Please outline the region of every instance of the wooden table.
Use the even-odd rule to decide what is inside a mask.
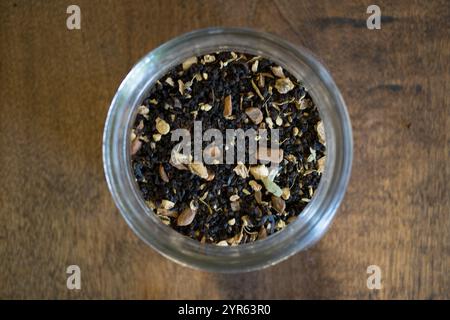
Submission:
[[[376,1],[383,14],[381,30],[367,30],[366,25],[368,2],[298,1],[173,1],[74,1],[81,9],[81,30],[67,30],[66,23],[68,1],[0,1],[0,95],[1,99],[0,138],[0,298],[142,298],[146,299],[255,298],[338,298],[342,299],[401,298],[439,299],[450,298],[450,229],[449,100],[450,82],[449,7],[447,1]],[[210,26],[242,26],[271,32],[312,50],[329,68],[347,103],[353,126],[355,150],[352,176],[346,197],[330,230],[316,246],[274,267],[258,272],[231,275],[213,274],[192,270],[176,265],[149,248],[132,233],[115,207],[104,180],[101,148],[103,127],[110,102],[120,82],[139,58],[160,44],[184,32]],[[66,267],[72,264],[80,265],[83,288],[71,291],[66,288]],[[368,265],[378,265],[382,272],[382,290],[369,290],[366,285]]]

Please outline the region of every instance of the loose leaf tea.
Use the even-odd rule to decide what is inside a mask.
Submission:
[[[202,243],[212,243],[221,246],[232,246],[263,239],[281,230],[296,219],[311,200],[318,185],[325,166],[325,131],[316,106],[304,85],[282,67],[263,57],[231,52],[219,52],[187,59],[167,73],[153,85],[138,110],[130,138],[131,163],[135,178],[143,197],[147,204],[164,223],[179,232]],[[223,146],[221,141],[195,136],[195,126],[201,120],[202,130],[215,129],[224,136],[231,129],[247,132],[252,129],[258,132],[245,150],[245,161],[239,158],[239,148],[233,156],[233,163],[220,161],[235,147],[234,141]],[[180,145],[180,139],[173,139],[174,132],[184,132],[193,137],[191,144]],[[194,152],[185,153],[183,148],[201,143],[202,159],[197,159]],[[250,148],[251,142],[262,142],[263,137],[259,132],[267,132],[267,146],[258,145],[255,151]],[[278,130],[278,138],[271,130]],[[277,148],[272,147],[272,142],[278,144]],[[256,162],[249,161],[253,155]]]

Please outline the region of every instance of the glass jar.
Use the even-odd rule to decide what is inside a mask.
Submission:
[[[120,85],[110,107],[105,126],[103,141],[103,160],[107,183],[115,203],[128,224],[142,240],[166,257],[183,265],[210,271],[227,272],[240,272],[254,270],[273,265],[310,246],[323,236],[330,224],[343,197],[349,180],[352,160],[352,135],[350,121],[343,98],[327,70],[305,49],[291,44],[273,35],[246,29],[220,28],[210,28],[187,33],[167,42],[146,55],[135,65]],[[319,186],[310,202],[295,221],[282,230],[263,240],[236,246],[224,247],[199,242],[182,235],[164,224],[160,220],[144,202],[134,178],[131,166],[130,151],[130,133],[139,106],[151,86],[170,69],[190,57],[201,55],[217,51],[234,51],[267,57],[287,70],[305,85],[317,106],[325,127],[327,152],[326,165]]]

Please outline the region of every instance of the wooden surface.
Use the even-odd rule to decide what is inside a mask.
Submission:
[[[376,1],[384,17],[381,30],[367,30],[365,21],[368,2],[340,1],[128,1],[23,1],[0,1],[0,149],[0,298],[143,298],[147,299],[248,298],[412,298],[435,299],[450,298],[450,232],[449,99],[450,83],[449,6],[447,1]],[[347,194],[331,229],[316,246],[264,271],[232,275],[213,274],[187,269],[167,260],[141,242],[127,226],[114,205],[105,182],[101,154],[102,131],[109,104],[120,82],[139,58],[160,44],[184,32],[208,26],[243,26],[271,32],[312,50],[329,68],[347,103],[353,126],[355,150],[352,176]],[[66,266],[79,264],[82,274],[82,290],[70,292],[66,287]],[[81,6],[81,30],[69,31],[66,27],[66,8],[73,2]],[[368,291],[366,268],[373,264],[381,267],[383,289]]]

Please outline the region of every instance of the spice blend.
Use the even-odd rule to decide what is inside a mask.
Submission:
[[[223,246],[242,244],[265,238],[282,229],[295,220],[310,201],[319,183],[325,164],[325,132],[317,108],[304,86],[287,71],[266,58],[233,52],[220,52],[190,58],[167,73],[153,86],[140,107],[131,134],[131,165],[140,190],[147,204],[163,222],[186,236],[204,243],[212,243]],[[195,121],[202,121],[203,129],[215,128],[223,132],[227,129],[267,129],[270,138],[270,129],[279,129],[279,150],[259,150],[256,155],[258,163],[249,165],[241,162],[232,164],[208,164],[193,161],[191,157],[177,152],[176,147],[179,141],[171,141],[171,132],[176,129],[187,129],[192,135]],[[213,157],[225,151],[215,146],[206,148],[205,153]],[[278,164],[276,171],[263,160],[271,161]],[[205,142],[203,147],[210,144]]]

